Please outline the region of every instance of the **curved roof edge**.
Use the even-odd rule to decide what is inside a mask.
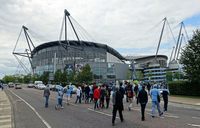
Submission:
[[[72,40],[68,40],[68,43],[72,46],[90,47],[93,47],[106,49],[106,51],[114,55],[120,59],[122,60],[126,60],[126,58],[124,57],[118,52],[116,50],[105,44],[97,43],[86,41],[80,41]],[[46,48],[54,46],[56,46],[60,45],[59,42],[60,41],[50,41],[52,42],[47,42],[40,45],[34,48],[36,49],[33,49],[32,54],[33,55],[38,51],[43,49]],[[60,42],[67,45],[67,42],[63,40]]]
[[[155,58],[156,55],[148,55],[144,56],[126,56],[125,58],[128,60],[133,60],[138,61],[139,60],[151,58]],[[157,55],[157,57],[162,57],[166,59],[167,61],[168,57],[165,55]]]

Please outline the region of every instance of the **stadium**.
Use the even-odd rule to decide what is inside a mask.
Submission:
[[[18,42],[18,39],[13,52],[13,53],[21,65],[28,73],[28,68],[26,68],[18,59],[17,55],[22,56],[28,58],[31,66],[31,70],[32,74],[36,74],[40,75],[46,72],[54,73],[58,70],[70,72],[80,72],[84,65],[89,64],[91,68],[93,75],[93,80],[97,82],[113,82],[117,80],[125,80],[129,78],[128,74],[130,74],[129,70],[132,70],[132,75],[134,74],[134,70],[141,70],[144,74],[144,80],[156,81],[159,82],[165,80],[166,78],[167,56],[161,55],[156,55],[158,62],[155,62],[159,65],[152,65],[153,60],[155,60],[155,55],[150,56],[134,57],[124,57],[114,49],[107,45],[106,44],[98,43],[95,41],[87,41],[82,38],[81,40],[81,35],[87,35],[86,29],[85,31],[83,28],[83,32],[86,32],[85,34],[77,33],[82,31],[82,27],[72,18],[67,10],[64,10],[64,16],[61,29],[60,35],[58,40],[45,42],[35,47],[30,37],[28,31],[29,29],[23,25],[19,37],[20,37],[23,30],[25,35],[28,46],[24,52],[15,52],[16,47]],[[72,33],[76,39],[68,39],[70,38],[68,29],[71,28]],[[132,67],[129,62],[129,64],[125,63],[125,62],[129,61],[136,66]],[[64,35],[64,39],[62,39],[62,32]],[[134,80],[134,77],[130,78]]]
[[[143,77],[144,81],[149,82],[162,82],[166,80],[166,76],[167,64],[168,57],[165,55],[157,55],[157,62],[155,62],[155,55],[150,55],[146,56],[127,56],[126,58],[127,60],[131,60],[135,62],[134,65],[135,70],[138,71],[142,71],[143,73]]]
[[[62,71],[66,70],[69,71],[79,71],[85,64],[89,64],[92,70],[94,78],[94,80],[98,81],[108,81],[121,80],[126,79],[126,77],[128,69],[128,65],[124,63],[125,58],[112,48],[104,44],[97,43],[85,41],[81,41],[70,40],[66,41],[55,41],[44,43],[34,48],[32,52],[32,65],[34,74],[39,74],[39,75],[46,71],[50,72],[54,72],[59,69]],[[69,47],[65,48],[62,45],[64,44],[68,46]]]

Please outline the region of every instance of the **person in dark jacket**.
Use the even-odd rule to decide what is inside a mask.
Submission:
[[[122,83],[120,83],[120,87],[119,90],[121,93],[123,98],[124,98],[125,90],[125,89],[122,85]]]
[[[141,120],[144,121],[145,119],[145,113],[144,115],[145,111],[145,108],[148,101],[148,95],[145,89],[145,86],[142,86],[142,90],[140,91],[139,92],[137,100],[137,104],[140,103],[141,107],[141,113],[142,117]]]
[[[168,101],[169,90],[168,89],[164,89],[162,93],[164,104],[164,111],[167,111]]]
[[[110,101],[111,90],[107,85],[106,88],[106,107],[108,110]]]
[[[124,111],[123,104],[123,100],[122,102],[123,98],[123,97],[120,91],[119,92],[119,87],[117,87],[116,86],[115,91],[112,96],[113,107],[112,118],[112,123],[113,127],[115,124],[115,120],[117,111],[119,112],[119,114],[121,122],[123,122],[124,121],[122,113],[123,109]]]
[[[48,105],[48,102],[50,94],[50,91],[49,86],[48,84],[44,90],[43,97],[45,97],[45,106],[47,109]]]

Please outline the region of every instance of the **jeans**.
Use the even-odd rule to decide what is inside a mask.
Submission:
[[[94,104],[95,102],[94,107],[94,109],[99,108],[98,103],[98,99],[96,98],[94,98]]]
[[[48,107],[48,104],[49,96],[45,96],[45,107]]]
[[[62,108],[62,98],[58,98],[58,106],[59,104]]]
[[[157,105],[157,107],[158,113],[161,114],[162,113],[160,109],[160,103],[156,101],[152,101],[152,115],[153,117],[155,113],[155,109]]]

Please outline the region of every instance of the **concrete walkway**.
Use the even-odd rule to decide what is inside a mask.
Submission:
[[[11,121],[11,105],[9,100],[6,94],[5,93],[5,92],[0,90],[0,128],[12,128]]]
[[[169,102],[171,102],[183,104],[191,105],[200,106],[200,98],[193,98],[181,96],[169,96]]]

